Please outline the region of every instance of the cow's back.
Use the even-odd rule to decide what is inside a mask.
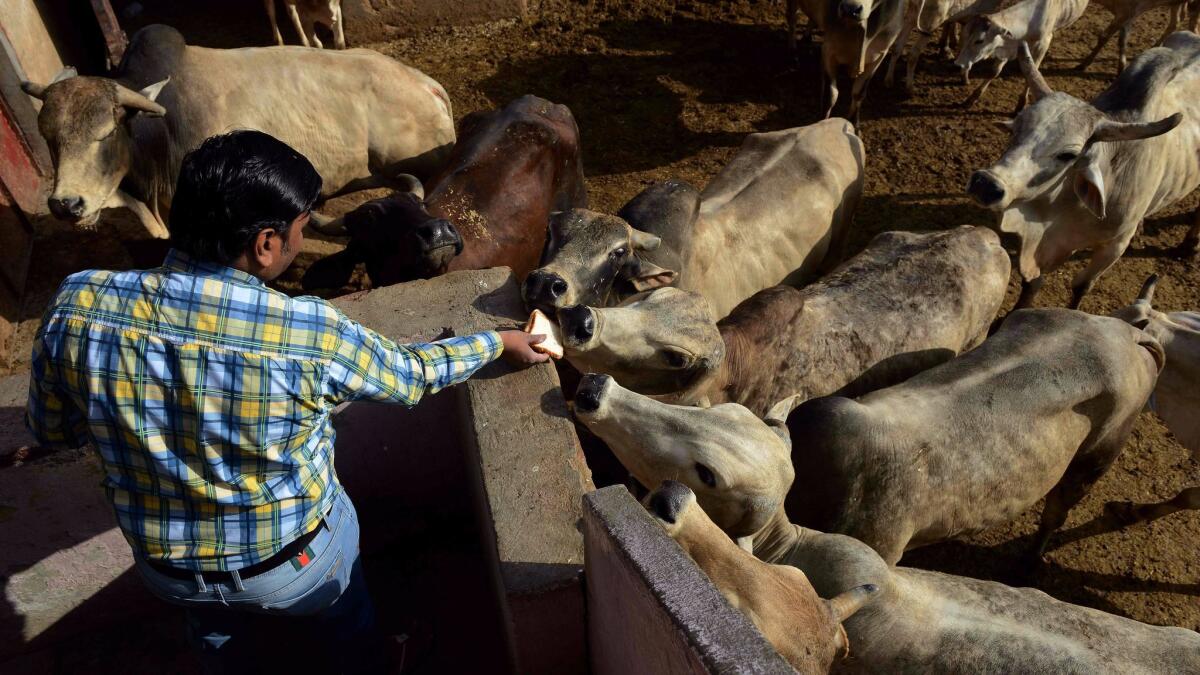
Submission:
[[[812,278],[834,240],[847,228],[862,191],[863,146],[849,121],[835,118],[805,127],[748,136],[737,154],[703,191],[689,262],[681,287],[702,293],[718,316],[724,316],[740,302],[762,289],[781,283],[798,283]]]

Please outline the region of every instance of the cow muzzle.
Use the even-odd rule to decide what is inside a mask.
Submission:
[[[444,219],[436,219],[425,222],[415,228],[415,234],[421,244],[422,252],[428,253],[446,248],[453,248],[456,255],[461,253],[463,249],[463,242],[459,233],[452,223]]]
[[[82,220],[86,212],[86,206],[84,198],[79,196],[69,196],[60,198],[52,197],[47,200],[48,208],[55,217],[61,220],[77,223]]]
[[[564,297],[570,289],[567,281],[557,274],[540,269],[530,273],[523,285],[522,294],[527,306],[539,309],[551,315],[557,307],[561,305]]]
[[[588,307],[581,305],[576,305],[558,310],[557,316],[559,324],[562,330],[565,342],[570,346],[584,346],[594,338],[596,331],[596,322],[594,312]]]
[[[650,496],[648,502],[648,509],[659,519],[670,524],[675,524],[683,513],[687,506],[694,496],[691,490],[684,484],[674,480],[667,480],[662,483],[661,487]]]
[[[574,402],[576,411],[586,413],[593,413],[599,410],[604,398],[605,393],[609,384],[613,380],[610,376],[603,374],[589,373],[582,378],[576,392]]]
[[[977,200],[981,205],[997,210],[1003,208],[1006,196],[1006,190],[1002,183],[992,174],[984,170],[977,170],[972,175],[968,183],[967,192]]]

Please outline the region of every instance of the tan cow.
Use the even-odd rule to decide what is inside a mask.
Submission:
[[[810,26],[814,25],[823,31],[824,37],[821,47],[823,95],[828,95],[828,105],[825,111],[825,118],[830,117],[839,97],[837,79],[840,69],[845,68],[852,80],[851,102],[846,116],[857,124],[861,107],[870,81],[885,59],[903,28],[906,0],[801,0],[800,4],[810,19]],[[788,17],[794,17],[794,4],[789,2]]]
[[[1114,315],[1145,331],[1162,345],[1166,354],[1166,365],[1159,377],[1149,406],[1161,417],[1178,441],[1192,453],[1193,459],[1200,460],[1200,396],[1196,388],[1200,380],[1200,313],[1188,311],[1166,313],[1155,310],[1151,304],[1158,277],[1153,274],[1146,282],[1137,300],[1130,306],[1117,311]],[[1105,510],[1123,524],[1130,524],[1157,519],[1179,511],[1200,509],[1200,485],[1184,489],[1173,498],[1160,503],[1140,504],[1125,501],[1108,503]]]
[[[341,0],[283,0],[296,32],[304,47],[324,48],[317,35],[315,26],[319,23],[328,27],[334,36],[334,45],[336,49],[346,49],[341,4]],[[276,44],[281,46],[285,44],[277,23],[275,0],[264,0],[264,5],[269,19],[271,23]]]
[[[921,55],[939,28],[944,29],[943,40],[946,52],[951,59],[953,55],[949,50],[949,42],[959,24],[977,16],[993,12],[1000,8],[1003,0],[909,0],[902,32],[893,45],[884,85],[890,87],[894,84],[894,70],[903,52],[906,59],[905,89],[913,93],[916,68]],[[916,33],[916,39],[909,45],[909,35]]]
[[[685,262],[684,270],[667,270],[654,266],[632,266],[632,255],[658,248],[661,237],[634,230],[623,219],[580,210],[552,219],[547,247],[541,267],[532,273],[523,290],[526,303],[550,314],[556,309],[606,298],[617,279],[676,283],[681,288],[698,292],[707,300],[716,316],[724,316],[739,303],[762,289],[782,283],[796,285],[812,280],[821,268],[831,268],[840,260],[842,245],[863,192],[864,146],[849,122],[833,119],[804,127],[748,135],[736,155],[700,193],[699,215],[692,215],[688,190],[672,188],[662,201],[673,205],[671,218],[691,228],[690,236],[677,232],[661,235],[687,250],[674,251],[674,259]]]
[[[94,227],[103,208],[127,207],[134,210],[152,236],[167,237],[163,216],[168,212],[182,156],[208,137],[237,128],[257,129],[275,136],[307,156],[323,179],[322,197],[370,187],[389,186],[404,172],[426,180],[445,161],[456,140],[450,103],[444,88],[421,72],[371,50],[328,51],[289,47],[214,49],[187,46],[179,32],[167,26],[149,26],[134,35],[117,78],[66,76],[48,85],[23,83],[24,91],[44,101],[38,123],[55,159],[55,185],[47,203],[56,216],[84,227]]]
[[[997,235],[986,228],[965,226],[953,230],[922,234],[902,232],[880,233],[863,251],[829,275],[802,289],[780,286],[760,291],[718,323],[702,296],[673,288],[659,289],[610,308],[576,306],[558,310],[567,359],[580,371],[606,373],[637,392],[664,396],[666,402],[705,405],[736,401],[762,415],[778,400],[797,394],[800,401],[837,392],[856,395],[900,382],[982,342],[1005,296],[1011,267]]]
[[[1019,271],[1024,283],[1018,307],[1030,306],[1043,282],[1044,274],[1058,269],[1077,250],[1092,249],[1090,263],[1073,278],[1071,307],[1078,307],[1098,277],[1122,255],[1145,218],[1190,194],[1200,182],[1200,37],[1192,33],[1175,33],[1160,47],[1143,52],[1091,105],[1065,93],[1053,92],[1033,64],[1027,47],[1020,58],[1035,101],[1011,122],[1012,136],[1008,147],[997,163],[973,173],[966,189],[978,202],[1000,215],[999,230],[1019,236]],[[1193,249],[1200,241],[1200,220],[1197,216],[1184,244]]]
[[[830,600],[823,600],[815,592],[803,572],[794,566],[764,563],[732,542],[697,505],[694,493],[682,483],[668,479],[646,501],[649,512],[709,578],[729,603],[747,616],[780,654],[798,672],[807,675],[822,675],[829,672],[835,660],[850,650],[841,623],[870,601],[878,588],[868,584],[852,589]]]
[[[792,482],[791,449],[786,429],[777,417],[763,421],[735,403],[706,409],[667,405],[623,389],[605,376],[588,376],[576,396],[576,416],[607,443],[637,478],[648,486],[674,479],[688,486],[713,523],[762,561],[799,567],[820,597],[833,597],[869,583],[879,588],[874,598],[843,623],[851,646],[850,658],[835,663],[835,673],[922,675],[929,673],[970,673],[974,675],[1008,675],[1012,673],[1060,673],[1117,675],[1200,672],[1200,636],[1191,630],[1151,626],[1110,614],[1057,601],[1041,591],[917,569],[889,566],[872,548],[852,537],[819,532],[792,524],[781,506]],[[737,586],[736,578],[757,575],[756,566],[745,565],[725,570],[723,585]],[[1014,471],[1020,481],[1028,475]]]

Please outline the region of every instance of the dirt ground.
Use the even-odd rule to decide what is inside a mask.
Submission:
[[[612,212],[652,181],[678,176],[702,187],[732,155],[745,134],[807,124],[819,119],[819,80],[815,48],[803,48],[795,60],[787,52],[782,2],[593,2],[537,2],[528,20],[432,31],[414,38],[367,45],[424,70],[447,87],[458,117],[531,93],[570,107],[580,124],[591,208]],[[1148,622],[1200,629],[1200,512],[1183,513],[1125,531],[1106,532],[1100,508],[1108,500],[1157,501],[1200,479],[1200,466],[1179,446],[1156,417],[1143,414],[1119,462],[1074,511],[1043,567],[1032,580],[1011,576],[1019,556],[1033,533],[1040,505],[1010,525],[961,541],[912,552],[902,563],[1039,587],[1057,598]],[[995,217],[972,204],[963,191],[970,172],[997,159],[1008,139],[992,122],[1009,117],[1024,82],[1015,68],[994,84],[974,110],[956,107],[968,95],[951,64],[936,56],[932,45],[923,58],[914,96],[883,88],[881,76],[872,84],[859,131],[867,147],[866,196],[858,214],[852,252],[884,230],[940,230],[964,223],[992,224]],[[1128,303],[1151,271],[1162,275],[1155,304],[1164,311],[1200,308],[1196,263],[1173,254],[1199,201],[1195,196],[1149,220],[1124,257],[1097,284],[1082,308],[1104,314]],[[128,267],[138,260],[121,240],[138,237],[136,228],[125,222],[103,225],[101,233],[82,234],[49,224],[37,243],[27,325],[20,330],[27,343],[52,289],[67,272],[88,267]],[[1087,74],[1069,70],[1086,54],[1110,15],[1094,5],[1082,20],[1056,37],[1043,71],[1052,87],[1086,99],[1094,96],[1115,77],[1116,45],[1111,43]],[[138,22],[163,21],[178,26],[192,43],[226,47],[268,43],[266,23],[230,27],[172,15],[169,7],[142,15]],[[1070,276],[1084,264],[1081,255],[1049,278],[1039,301],[1042,306],[1065,306]],[[1131,55],[1150,47],[1166,26],[1165,10],[1140,18],[1130,40]],[[339,244],[315,238],[279,286],[293,292],[303,268]],[[357,196],[330,203],[328,211],[344,211],[364,198]],[[1015,300],[1015,274],[1008,305]]]

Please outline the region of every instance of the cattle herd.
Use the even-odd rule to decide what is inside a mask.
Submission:
[[[747,136],[734,156],[701,190],[679,179],[655,183],[612,214],[588,210],[578,125],[570,110],[532,95],[462,119],[456,131],[447,91],[423,73],[369,50],[323,51],[296,46],[223,50],[190,46],[169,26],[140,30],[113,78],[85,77],[68,70],[49,84],[24,83],[25,92],[42,101],[39,125],[56,161],[50,209],[60,218],[91,228],[104,208],[131,208],[153,237],[162,237],[181,156],[209,135],[242,126],[272,133],[309,157],[323,178],[325,198],[374,186],[395,190],[337,219],[313,218],[321,233],[348,237],[346,248],[311,265],[302,281],[306,290],[340,289],[360,262],[375,286],[500,265],[512,267],[527,305],[557,318],[565,350],[564,378],[578,424],[612,450],[657,521],[800,672],[1200,673],[1200,634],[1181,628],[1158,627],[1054,600],[1039,590],[896,566],[905,551],[1005,524],[1045,499],[1026,564],[1033,569],[1072,508],[1114,463],[1142,411],[1155,411],[1184,446],[1200,456],[1200,423],[1193,384],[1200,381],[1200,313],[1155,311],[1153,276],[1129,306],[1105,317],[1077,310],[1094,281],[1121,256],[1145,218],[1190,194],[1200,183],[1200,36],[1173,29],[1186,17],[1194,30],[1200,5],[1179,0],[1100,0],[1115,16],[1082,69],[1118,30],[1121,72],[1091,103],[1052,90],[1038,70],[1055,33],[1084,14],[1084,0],[787,0],[789,38],[794,41],[797,10],[810,17],[806,41],[819,34],[828,111],[838,103],[838,69],[848,68],[853,81],[848,117],[856,118],[873,74],[892,53],[886,84],[905,55],[910,89],[918,59],[941,27],[947,52],[957,40],[963,78],[984,59],[1018,61],[1026,81],[1004,154],[971,175],[966,190],[998,223],[928,233],[884,232],[847,260],[842,251],[862,197],[867,148],[846,118]],[[1071,308],[1031,308],[1044,276],[1084,249],[1092,256],[1073,282]],[[1158,504],[1108,503],[1107,516],[1125,526],[1200,507],[1199,485]],[[1126,63],[1126,34],[1137,15],[1166,4],[1173,24],[1159,44]],[[339,3],[286,3],[305,43],[320,44],[295,7],[328,4],[326,22],[343,48]],[[1016,308],[997,321],[1014,264],[1023,284]],[[1200,212],[1180,252],[1200,253]],[[1013,262],[995,229],[1019,242]],[[969,94],[967,106],[984,96],[989,78]]]

